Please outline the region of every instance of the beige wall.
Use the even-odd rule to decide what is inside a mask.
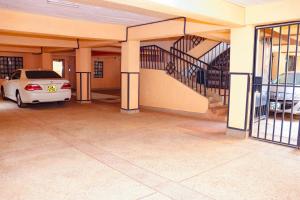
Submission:
[[[140,74],[140,105],[145,106],[160,108],[182,111],[198,113],[203,113],[207,112],[208,106],[208,99],[194,91],[190,88],[168,75],[163,71],[159,70],[141,69]]]
[[[246,124],[246,129],[250,128],[249,127],[250,111],[250,99],[247,103],[247,93],[250,96],[251,89],[247,90],[247,86],[248,82],[251,78],[248,81],[247,74],[251,74],[253,69],[253,59],[254,37],[254,26],[246,26],[244,27],[231,29],[231,41],[230,64],[230,73],[240,73],[231,76],[230,87],[230,105],[228,122],[228,126],[232,128],[240,129],[244,129],[244,125]],[[247,120],[245,123],[245,115],[247,115]],[[248,112],[246,112],[246,107],[248,108]],[[246,73],[244,74],[239,74],[241,73]],[[243,132],[244,134],[247,132]]]
[[[92,59],[92,89],[118,89],[120,88],[121,64],[121,57],[119,56],[93,56]],[[103,63],[103,78],[95,78],[93,77],[94,71],[94,66],[93,68],[94,62],[97,60],[102,61]]]

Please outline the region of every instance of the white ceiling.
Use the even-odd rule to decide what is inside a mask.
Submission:
[[[226,0],[236,4],[243,6],[248,6],[260,4],[270,3],[272,2],[281,1],[279,0]]]
[[[168,18],[171,16],[162,17],[161,13],[159,18],[153,15],[151,16],[120,10],[109,8],[95,6],[83,4],[75,4],[70,2],[66,0],[51,0],[55,3],[48,4],[47,0],[0,0],[0,8],[4,8],[14,10],[47,15],[51,16],[75,19],[106,23],[110,23],[128,25],[134,25],[156,21]],[[60,1],[64,2],[61,5]],[[55,4],[56,1],[59,4]]]

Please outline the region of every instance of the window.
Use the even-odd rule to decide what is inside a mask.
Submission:
[[[17,70],[11,77],[12,80],[16,80],[20,79],[21,75],[21,71],[19,70]]]
[[[60,78],[62,77],[54,71],[26,71],[25,74],[26,72],[26,77],[29,79],[47,79],[51,78],[55,79]]]
[[[296,56],[289,56],[288,63],[288,71],[295,71],[296,69]]]
[[[103,78],[103,61],[94,61],[94,78]]]
[[[0,56],[0,78],[3,79],[7,76],[9,76],[10,77],[16,70],[24,68],[23,67],[23,58],[21,57],[14,57]]]
[[[53,60],[53,71],[54,71],[62,77],[64,77],[64,61],[62,60]]]

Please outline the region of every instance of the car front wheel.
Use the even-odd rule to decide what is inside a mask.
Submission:
[[[18,91],[16,95],[17,103],[18,107],[22,108],[26,105],[22,102],[21,96],[19,92]]]
[[[4,89],[5,88],[1,87],[1,98],[4,100],[6,100]]]

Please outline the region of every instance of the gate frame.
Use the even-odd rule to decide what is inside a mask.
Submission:
[[[276,141],[269,140],[252,136],[253,126],[253,117],[254,107],[253,109],[254,103],[254,92],[253,87],[255,76],[256,71],[257,45],[258,30],[260,29],[273,28],[285,26],[296,25],[298,25],[299,30],[300,28],[300,21],[288,21],[290,22],[274,23],[265,25],[261,25],[255,26],[254,41],[253,60],[252,80],[251,87],[251,101],[250,106],[249,135],[250,138],[257,140],[274,144],[278,145],[291,147],[295,148],[300,149],[300,120],[299,118],[298,134],[297,143],[296,145],[284,143]],[[299,41],[297,42],[300,42],[300,37],[299,35]]]

